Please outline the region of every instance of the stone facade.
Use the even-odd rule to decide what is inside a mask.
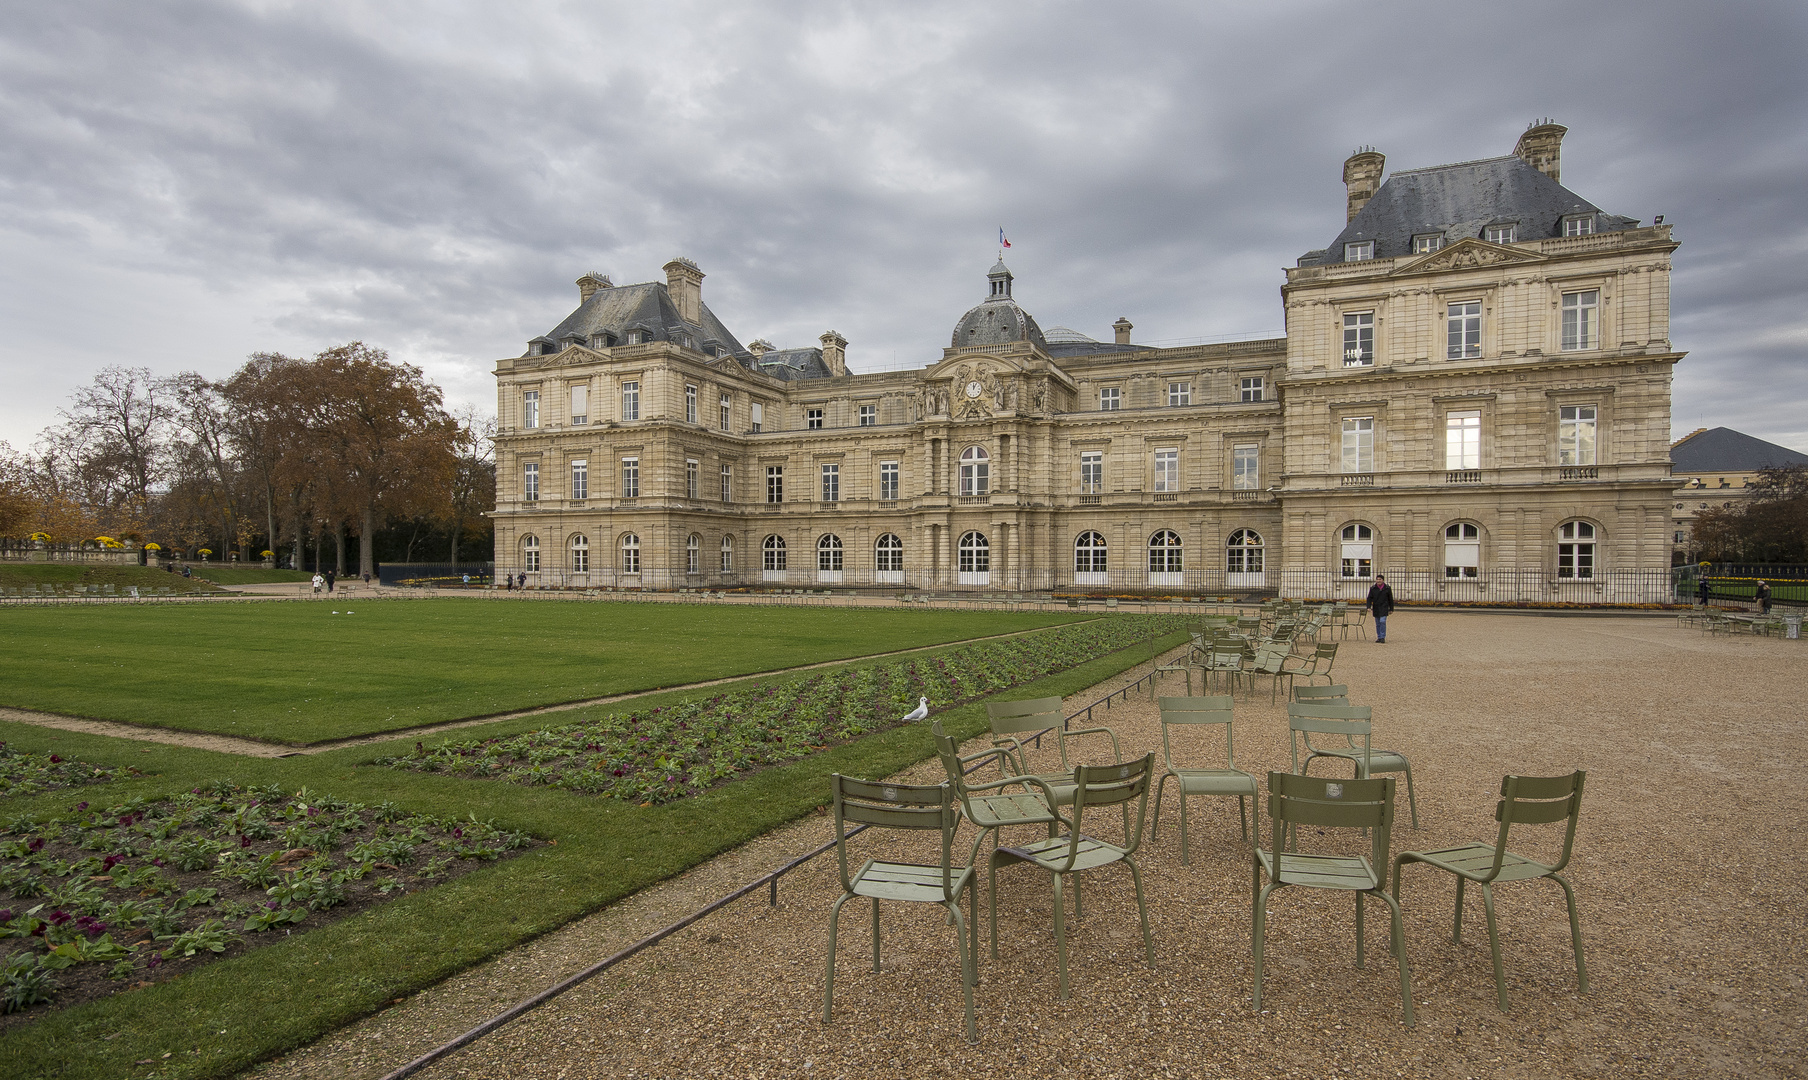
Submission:
[[[1561,127],[1534,127],[1514,157],[1380,177],[1382,155],[1365,149],[1346,167],[1351,215],[1337,245],[1302,257],[1283,285],[1286,338],[1172,348],[1137,347],[1123,318],[1109,344],[1058,328],[1047,333],[1013,300],[1010,270],[994,266],[985,300],[962,317],[942,358],[919,371],[849,374],[845,340],[831,330],[811,350],[739,345],[701,301],[702,272],[684,259],[667,265],[667,282],[615,288],[597,274],[580,279],[581,308],[522,356],[498,362],[497,567],[545,584],[596,587],[858,587],[1183,593],[1266,589],[1307,596],[1360,595],[1382,571],[1405,593],[1452,599],[1630,599],[1670,565],[1672,489],[1668,442],[1671,366],[1682,358],[1668,340],[1669,230],[1598,212],[1554,181]],[[1397,222],[1426,218],[1439,228],[1406,236]],[[1493,191],[1493,205],[1473,206],[1476,189]]]

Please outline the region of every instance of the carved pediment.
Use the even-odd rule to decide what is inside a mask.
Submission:
[[[1479,268],[1491,266],[1532,263],[1545,261],[1544,256],[1473,238],[1465,239],[1394,268],[1389,276],[1399,276],[1422,273]]]

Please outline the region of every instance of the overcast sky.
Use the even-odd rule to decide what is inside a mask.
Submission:
[[[25,450],[78,385],[109,364],[225,376],[255,350],[304,355],[357,338],[425,368],[455,403],[494,407],[492,364],[556,325],[577,303],[576,277],[595,269],[622,283],[663,279],[661,264],[682,253],[704,269],[704,299],[738,337],[805,347],[830,327],[846,335],[855,372],[933,363],[961,312],[982,299],[1000,225],[1009,233],[1017,299],[1040,320],[1109,340],[1114,318],[1129,317],[1139,342],[1165,343],[1279,332],[1282,266],[1332,240],[1345,222],[1341,162],[1361,143],[1381,149],[1393,170],[1504,155],[1533,118],[1564,123],[1563,183],[1608,212],[1675,225],[1672,340],[1689,354],[1674,383],[1674,435],[1720,424],[1808,452],[1808,8],[1800,3],[1403,4],[1009,3],[408,3],[0,1],[0,438]]]

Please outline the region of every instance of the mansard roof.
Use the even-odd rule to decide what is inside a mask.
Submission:
[[[698,348],[706,341],[715,341],[744,365],[752,367],[752,356],[738,340],[714,315],[706,304],[701,304],[701,323],[690,323],[682,318],[664,283],[650,282],[596,290],[544,338],[557,342],[575,333],[589,339],[600,333],[610,333],[619,343],[629,330],[639,329],[647,332],[649,341],[673,341],[679,333],[689,334]]]
[[[1345,244],[1374,241],[1373,258],[1380,259],[1413,254],[1415,236],[1441,234],[1445,243],[1482,235],[1486,225],[1515,224],[1518,242],[1560,236],[1564,217],[1593,213],[1595,233],[1636,228],[1638,219],[1609,215],[1516,155],[1496,158],[1392,173],[1327,249],[1306,253],[1297,264],[1305,266],[1345,262]]]
[[[784,381],[795,381],[831,377],[833,373],[828,368],[823,358],[821,348],[782,349],[765,352],[756,360],[749,358],[748,366],[761,374]]]
[[[1725,472],[1751,473],[1766,468],[1808,464],[1808,455],[1725,427],[1696,431],[1676,442],[1671,449],[1673,472],[1700,473]]]

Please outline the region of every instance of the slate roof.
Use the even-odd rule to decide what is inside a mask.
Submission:
[[[628,330],[639,329],[647,331],[652,341],[673,341],[678,333],[690,333],[698,349],[713,340],[745,365],[751,366],[752,356],[714,315],[706,304],[701,305],[701,323],[688,323],[681,317],[663,282],[649,282],[598,290],[544,337],[558,343],[569,334],[580,334],[587,340],[602,332],[612,333],[618,342],[623,341]]]
[[[1612,232],[1637,227],[1637,219],[1607,214],[1515,155],[1392,173],[1328,248],[1307,253],[1298,260],[1297,266],[1343,263],[1346,243],[1374,240],[1377,260],[1412,254],[1414,236],[1441,232],[1446,245],[1468,237],[1481,238],[1486,225],[1516,223],[1518,242],[1560,236],[1563,216],[1595,213],[1595,232]]]
[[[1794,465],[1808,465],[1808,455],[1725,427],[1718,427],[1695,432],[1672,445],[1671,456],[1674,472],[1691,473],[1751,473],[1764,468]]]
[[[775,350],[764,353],[757,361],[748,360],[748,366],[762,374],[784,381],[792,381],[831,377],[833,373],[828,368],[822,357],[821,348],[808,348]]]

